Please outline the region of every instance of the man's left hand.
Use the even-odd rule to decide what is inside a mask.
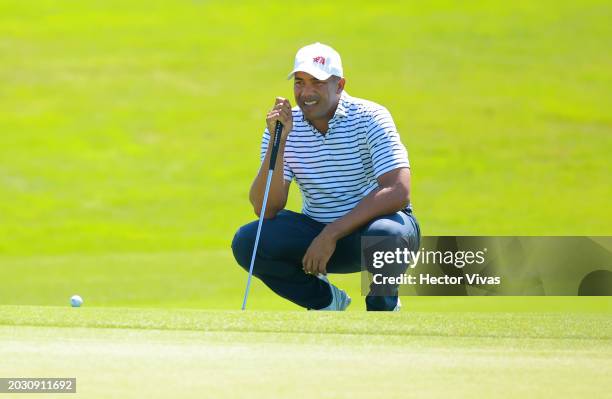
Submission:
[[[335,250],[337,240],[328,232],[324,229],[311,243],[302,260],[304,272],[308,274],[318,275],[320,273],[325,275],[327,264],[329,261]]]

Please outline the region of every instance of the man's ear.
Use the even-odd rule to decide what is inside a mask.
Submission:
[[[337,89],[337,94],[340,94],[344,89],[345,84],[346,82],[344,78],[340,78],[338,82]]]

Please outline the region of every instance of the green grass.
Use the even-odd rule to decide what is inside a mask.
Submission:
[[[356,398],[377,396],[396,398],[431,398],[447,396],[449,391],[457,398],[480,396],[505,398],[572,397],[602,397],[609,393],[612,349],[612,319],[606,314],[514,313],[418,313],[380,314],[292,312],[242,312],[180,310],[31,307],[1,306],[0,311],[0,357],[11,362],[0,362],[0,375],[48,376],[50,374],[77,377],[78,397],[133,398],[139,397],[164,398],[179,394],[181,398],[212,397],[290,397]]]
[[[122,306],[167,308],[240,309],[246,281],[246,273],[233,262],[231,254],[226,251],[212,251],[161,253],[80,254],[61,255],[0,257],[4,277],[0,283],[0,304],[23,305],[44,305],[67,306],[71,295],[78,293],[84,298],[86,307]],[[405,309],[411,311],[464,311],[491,312],[498,311],[521,312],[528,311],[559,312],[612,312],[612,298],[608,297],[405,297],[404,302]],[[298,309],[294,305],[277,297],[255,278],[249,301],[249,309],[268,309],[283,310]],[[349,311],[363,311],[365,306],[361,291],[359,274],[329,275],[332,281],[346,290],[354,299]]]
[[[0,133],[0,253],[20,255],[38,254],[142,252],[227,249],[235,228],[253,218],[246,194],[258,166],[258,149],[266,112],[276,95],[292,96],[291,84],[284,79],[298,47],[318,39],[333,45],[343,54],[349,93],[380,102],[390,108],[411,155],[414,176],[413,201],[425,234],[605,235],[610,233],[610,174],[612,83],[610,4],[604,1],[500,2],[479,1],[467,4],[445,1],[418,3],[374,2],[274,2],[135,1],[9,1],[0,4]],[[289,207],[300,210],[298,190],[294,186]]]
[[[367,313],[367,317],[360,313],[355,313],[288,311],[284,312],[258,311],[250,312],[183,309],[111,308],[85,308],[22,306],[12,306],[2,305],[0,309],[0,325],[27,326],[176,330],[190,330],[210,332],[225,332],[331,334],[449,337],[485,337],[494,338],[509,337],[567,339],[595,339],[612,340],[612,318],[606,313],[587,308],[580,312],[569,313],[553,312],[455,312],[441,311],[433,312]]]

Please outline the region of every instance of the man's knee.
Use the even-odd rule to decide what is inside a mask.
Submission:
[[[363,235],[370,236],[401,236],[406,234],[405,228],[397,221],[393,220],[389,218],[384,217],[376,219],[369,224],[366,228]]]
[[[387,237],[394,237],[394,240],[384,240],[388,244],[396,241],[399,246],[406,247],[410,250],[417,250],[420,244],[420,232],[416,221],[413,217],[397,213],[397,214],[380,217],[370,222],[363,231],[362,236]]]
[[[232,249],[234,257],[239,265],[248,270],[250,263],[254,247],[257,225],[255,221],[239,228],[235,234],[232,243]]]

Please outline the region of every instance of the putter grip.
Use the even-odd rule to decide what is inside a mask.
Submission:
[[[274,169],[280,144],[281,135],[283,126],[281,122],[280,121],[276,121],[274,139],[272,150],[270,158],[269,170],[274,170]]]

